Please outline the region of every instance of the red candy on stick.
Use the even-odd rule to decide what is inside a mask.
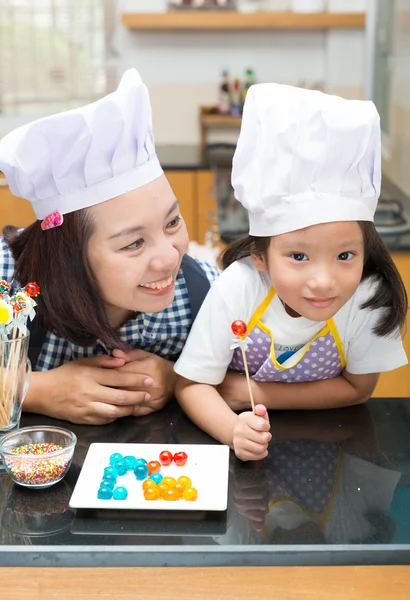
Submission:
[[[248,331],[247,325],[244,321],[240,320],[235,320],[231,326],[232,332],[238,337],[239,343],[242,353],[243,360],[245,369],[245,373],[247,378],[247,383],[252,407],[252,411],[255,412],[255,406],[251,386],[245,348],[243,341],[243,339],[246,335]]]
[[[241,320],[237,320],[232,323],[231,327],[232,331],[236,336],[241,337],[245,336],[247,333],[247,326],[245,322]]]

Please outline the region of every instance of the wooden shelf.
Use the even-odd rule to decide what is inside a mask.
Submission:
[[[242,120],[242,116],[235,116],[219,114],[216,106],[201,106],[199,110],[200,135],[201,139],[201,148],[203,153],[205,153],[206,147],[206,133],[209,128],[240,128]]]
[[[160,13],[123,13],[122,18],[122,24],[128,28],[140,30],[231,30],[308,29],[320,29],[365,28],[365,13],[302,13],[284,12],[274,13],[270,12],[242,13],[235,11],[171,11]]]
[[[235,117],[227,115],[213,114],[207,115],[202,115],[201,120],[203,127],[240,127],[242,119],[241,117]]]

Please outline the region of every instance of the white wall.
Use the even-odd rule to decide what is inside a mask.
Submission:
[[[245,68],[250,67],[255,69],[259,81],[274,81],[292,84],[324,84],[326,90],[352,97],[361,97],[363,92],[364,74],[365,36],[363,31],[346,30],[325,32],[321,31],[227,32],[182,32],[169,33],[132,31],[118,25],[114,41],[117,54],[116,62],[119,74],[129,67],[136,67],[149,87],[153,109],[156,142],[160,144],[197,144],[199,139],[198,112],[200,105],[215,104],[217,100],[217,86],[220,73],[223,68],[229,69],[231,77],[242,76]],[[118,22],[123,11],[164,10],[167,4],[165,0],[119,0]],[[329,10],[341,10],[341,4],[348,10],[365,10],[366,0],[330,0]]]
[[[232,77],[242,77],[246,67],[254,67],[259,81],[274,81],[283,83],[312,85],[321,84],[330,92],[356,98],[362,97],[364,80],[365,33],[360,30],[306,31],[218,32],[137,32],[121,26],[121,14],[128,11],[149,12],[166,10],[168,0],[117,0],[117,19],[109,63],[119,78],[125,69],[136,66],[149,88],[153,110],[156,142],[160,144],[197,144],[199,140],[199,124],[198,119],[199,105],[216,105],[218,82],[221,70],[228,67]],[[328,0],[328,10],[365,10],[366,0]],[[32,118],[28,116],[17,117],[0,117],[0,136]],[[236,139],[237,134],[233,132],[230,139]],[[221,137],[228,137],[225,131]]]

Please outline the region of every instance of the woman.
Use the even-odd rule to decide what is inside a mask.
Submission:
[[[14,131],[0,141],[0,169],[6,176],[13,194],[31,201],[38,220],[22,231],[7,227],[0,245],[0,278],[19,282],[36,281],[41,287],[35,323],[31,328],[30,356],[34,370],[23,410],[80,423],[104,424],[127,415],[146,415],[161,408],[173,396],[175,380],[173,365],[180,353],[196,312],[218,270],[187,257],[188,235],[177,201],[156,157],[152,129],[151,108],[147,89],[134,69],[124,74],[117,91],[90,105],[36,121]]]

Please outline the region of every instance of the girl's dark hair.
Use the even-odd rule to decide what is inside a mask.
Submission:
[[[16,263],[15,279],[23,285],[30,281],[35,281],[40,285],[41,293],[36,300],[38,304],[36,311],[39,326],[70,342],[83,346],[92,345],[98,338],[109,347],[124,349],[124,344],[116,330],[110,326],[104,302],[101,296],[98,284],[90,268],[87,253],[88,242],[94,230],[93,222],[85,210],[73,212],[64,216],[64,222],[60,227],[42,232],[40,221],[35,222],[20,232],[16,227],[8,226],[3,229],[4,238],[11,251]]]
[[[364,240],[365,255],[362,281],[372,277],[376,278],[377,286],[373,295],[361,306],[362,310],[367,308],[371,310],[385,308],[373,330],[375,334],[381,337],[385,337],[399,329],[404,332],[408,308],[408,298],[405,286],[385,244],[372,222],[359,222]],[[227,247],[222,254],[219,262],[221,267],[225,269],[234,262],[253,254],[265,256],[270,242],[271,237],[260,237],[249,236],[232,241]]]

